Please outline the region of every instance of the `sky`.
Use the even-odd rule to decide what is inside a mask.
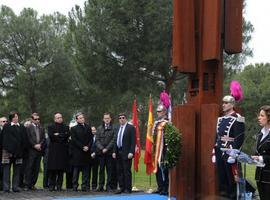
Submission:
[[[246,0],[247,4],[246,11],[244,14],[244,17],[253,24],[255,30],[252,35],[252,39],[249,46],[253,49],[253,54],[254,54],[253,58],[248,59],[246,63],[247,64],[262,63],[260,62],[266,63],[266,62],[270,63],[270,4],[270,0]],[[25,7],[29,7],[33,8],[38,11],[39,14],[50,14],[56,11],[58,11],[63,14],[67,15],[68,13],[75,4],[80,5],[82,8],[85,0],[0,0],[0,5],[6,5],[12,8],[13,11],[17,14],[19,14],[21,10]]]

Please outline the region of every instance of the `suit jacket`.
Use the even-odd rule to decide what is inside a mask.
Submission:
[[[32,148],[37,144],[41,144],[42,146],[42,150],[45,150],[43,149],[45,146],[45,132],[43,127],[39,126],[40,138],[39,143],[37,140],[35,129],[35,125],[31,124],[30,126],[26,128],[28,140],[31,148],[32,146]]]
[[[2,139],[3,149],[4,149],[10,153],[12,153],[15,157],[20,158],[24,157],[23,156],[23,151],[25,147],[27,138],[26,137],[26,131],[24,126],[20,124],[20,126],[18,127],[14,126],[16,125],[11,126],[11,123],[5,124],[2,131]]]
[[[128,159],[128,154],[131,153],[134,155],[135,151],[135,144],[136,146],[135,140],[136,134],[135,136],[136,131],[134,126],[129,124],[127,124],[123,133],[122,144],[122,153],[123,159]],[[120,127],[121,126],[119,126],[116,131],[117,135],[116,140],[117,141],[119,131]],[[116,152],[117,154],[117,145],[115,142],[115,146]]]
[[[93,135],[91,130],[91,126],[84,124],[84,126],[80,124],[77,125],[71,128],[71,149],[72,159],[71,161],[72,165],[77,167],[81,166],[85,166],[89,165],[90,160],[91,148],[93,140]],[[83,147],[85,146],[88,146],[89,150],[87,152],[83,151]]]
[[[261,182],[270,184],[270,137],[269,133],[262,141],[260,141],[263,135],[261,132],[260,132],[257,137],[256,155],[262,156],[264,161],[265,165],[264,167],[257,167],[256,169],[255,180]]]

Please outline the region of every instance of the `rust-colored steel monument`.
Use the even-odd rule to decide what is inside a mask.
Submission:
[[[216,188],[216,177],[215,168],[211,161],[211,158],[215,135],[216,125],[216,120],[220,113],[220,105],[223,92],[223,50],[229,54],[240,53],[242,48],[242,16],[243,0],[174,0],[173,45],[173,66],[180,72],[189,74],[189,82],[187,94],[188,98],[187,104],[177,106],[173,108],[173,123],[181,130],[183,138],[182,156],[177,167],[171,171],[170,184],[170,191],[171,195],[176,196],[178,200],[207,199],[214,199],[218,196]]]

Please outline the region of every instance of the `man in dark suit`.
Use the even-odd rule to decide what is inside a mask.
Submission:
[[[130,124],[127,123],[127,118],[125,113],[122,113],[118,115],[119,119],[119,127],[116,132],[117,132],[115,151],[115,153],[113,153],[113,157],[117,159],[117,172],[120,190],[117,191],[116,194],[119,194],[123,192],[126,193],[131,193],[132,185],[132,174],[131,170],[132,160],[134,156],[135,150],[135,127]]]
[[[4,192],[10,192],[10,185],[11,164],[13,164],[12,190],[14,192],[19,192],[20,170],[23,160],[23,153],[26,137],[26,132],[25,127],[17,122],[19,121],[19,117],[17,112],[10,112],[9,117],[10,123],[5,124],[3,128],[2,135],[3,153],[2,157],[3,171],[3,188]]]
[[[54,191],[56,186],[56,190],[60,191],[62,190],[63,178],[63,174],[66,170],[68,166],[69,156],[69,152],[68,140],[70,136],[70,134],[69,127],[63,122],[63,118],[61,113],[58,112],[54,114],[54,123],[48,126],[48,130],[49,142],[50,142],[48,152],[48,160],[47,167],[49,178],[49,189],[50,191]]]
[[[26,171],[25,180],[26,190],[30,190],[34,189],[34,187],[37,181],[39,173],[40,167],[41,158],[44,151],[45,143],[45,132],[43,128],[40,124],[40,118],[38,114],[39,113],[33,113],[31,116],[31,123],[26,129],[27,133],[27,137],[30,145],[28,149],[28,157],[26,163]]]
[[[85,123],[85,119],[83,114],[79,112],[76,116],[77,125],[71,128],[71,146],[72,158],[71,162],[73,167],[73,190],[77,192],[78,186],[78,180],[80,171],[82,171],[82,183],[81,187],[82,191],[88,191],[90,190],[89,169],[90,165],[91,147],[93,139],[92,130],[91,132],[91,127]]]
[[[97,187],[98,173],[99,161],[96,155],[96,134],[97,130],[96,130],[95,126],[92,126],[91,128],[93,136],[93,143],[91,148],[91,152],[90,167],[90,176],[92,189],[94,191],[96,191]]]
[[[103,124],[98,127],[96,137],[96,152],[97,156],[98,156],[100,169],[99,170],[99,186],[98,191],[103,191],[104,189],[105,177],[105,169],[106,167],[107,179],[106,190],[111,193],[113,188],[112,179],[112,164],[113,160],[112,156],[113,150],[115,143],[115,131],[112,125],[111,121],[111,117],[110,113],[104,113],[103,118]]]

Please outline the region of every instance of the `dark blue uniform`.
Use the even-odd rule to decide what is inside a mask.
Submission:
[[[231,115],[227,116],[219,117],[217,121],[217,131],[215,148],[216,162],[218,177],[219,189],[220,195],[232,199],[236,199],[236,183],[234,179],[233,170],[234,168],[237,169],[237,160],[233,163],[227,163],[229,157],[226,153],[221,151],[220,148],[227,148],[240,149],[242,145],[244,140],[244,136],[245,126],[244,117],[243,117],[236,113],[232,113]]]

